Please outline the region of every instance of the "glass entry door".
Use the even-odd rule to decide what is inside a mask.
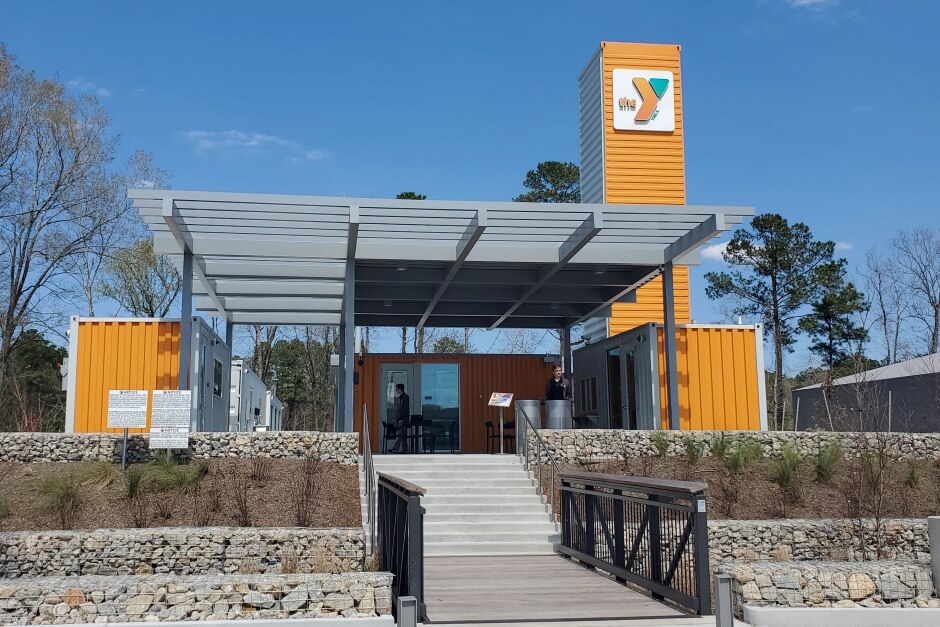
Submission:
[[[654,394],[658,394],[658,389],[654,389],[654,383],[651,369],[653,365],[648,344],[642,336],[623,343],[619,348],[622,392],[622,404],[623,428],[634,430],[638,429],[645,430],[656,429],[658,416],[656,416],[658,404],[654,398]]]
[[[431,423],[428,428],[435,437],[429,439],[428,446],[433,442],[435,452],[450,452],[452,448],[457,453],[460,449],[459,400],[460,396],[459,375],[459,364],[441,363],[420,363],[421,393],[421,411],[423,419]]]
[[[393,425],[396,423],[398,400],[395,394],[396,384],[403,384],[410,399],[410,414],[420,414],[420,390],[415,373],[416,364],[381,364],[381,387],[379,391],[381,405],[384,409],[382,416],[382,420]]]

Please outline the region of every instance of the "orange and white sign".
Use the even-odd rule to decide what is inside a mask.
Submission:
[[[672,72],[631,69],[613,69],[612,76],[613,126],[615,130],[666,132],[675,131],[674,79]]]

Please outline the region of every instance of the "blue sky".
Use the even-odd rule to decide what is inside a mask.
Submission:
[[[835,240],[854,267],[867,250],[903,228],[938,224],[937,180],[940,173],[940,90],[935,27],[940,21],[940,3],[861,0],[738,0],[722,2],[625,2],[477,2],[200,2],[6,2],[0,38],[25,67],[66,82],[72,89],[96,94],[111,113],[123,154],[143,147],[171,174],[174,188],[385,197],[410,189],[434,198],[501,200],[518,194],[526,171],[545,159],[578,161],[577,76],[602,40],[681,43],[689,203],[745,204],[807,222],[819,237]],[[702,273],[721,265],[708,258],[693,274],[693,316],[702,323],[721,319],[716,306],[704,297]]]

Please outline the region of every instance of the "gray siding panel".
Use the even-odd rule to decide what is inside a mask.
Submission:
[[[587,203],[605,203],[604,176],[604,121],[601,49],[599,49],[582,73],[579,80],[579,102],[581,201]]]

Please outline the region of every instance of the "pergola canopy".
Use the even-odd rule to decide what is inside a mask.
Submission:
[[[134,189],[128,193],[154,235],[155,251],[169,255],[181,269],[185,252],[192,260],[196,310],[216,313],[233,324],[334,325],[343,322],[344,295],[354,297],[354,323],[361,326],[565,328],[591,317],[608,315],[610,304],[629,299],[632,292],[672,261],[693,261],[698,247],[755,212],[747,207],[571,204],[375,199]]]

